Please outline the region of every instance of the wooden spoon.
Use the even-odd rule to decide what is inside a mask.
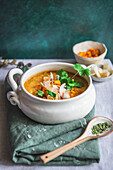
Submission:
[[[52,160],[65,152],[75,147],[75,146],[79,145],[84,142],[91,139],[102,137],[107,135],[113,132],[113,121],[108,118],[99,116],[94,118],[88,123],[88,124],[85,131],[84,132],[80,137],[73,141],[53,151],[47,153],[41,156],[40,158],[44,164],[45,163],[46,163]],[[92,134],[92,130],[91,130],[93,126],[99,123],[105,123],[103,122],[108,122],[111,126],[111,127],[107,129],[107,130],[102,133],[101,133],[98,135],[94,135]]]

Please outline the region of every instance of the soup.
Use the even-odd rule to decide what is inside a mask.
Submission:
[[[71,73],[64,71],[61,69],[62,70],[54,71],[46,71],[38,73],[32,76],[25,81],[24,86],[27,91],[31,94],[35,96],[40,97],[44,99],[56,100],[67,99],[77,96],[84,92],[88,87],[88,82],[82,77],[78,75],[75,76],[73,73]]]

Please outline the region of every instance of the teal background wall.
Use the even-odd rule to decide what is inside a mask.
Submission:
[[[86,40],[92,40],[101,42],[106,44],[108,51],[107,57],[113,61],[113,0],[0,0],[0,55],[6,58],[33,58],[42,59],[46,58],[50,59],[57,58],[74,58],[72,50],[72,46],[76,43]]]

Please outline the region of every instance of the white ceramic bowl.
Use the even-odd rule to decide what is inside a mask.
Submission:
[[[112,69],[113,68],[109,69],[110,75],[108,77],[100,78],[95,77],[97,76],[91,75],[91,76],[94,81],[100,82],[107,81],[113,77],[113,70]],[[90,65],[90,67],[93,66],[91,67],[96,66],[98,67],[101,68],[103,67],[103,64],[93,64],[95,65]]]
[[[22,70],[15,68],[10,71],[8,75],[8,81],[11,86],[13,90],[13,91],[8,92],[7,96],[9,101],[11,102],[11,104],[15,105],[17,104],[22,111],[30,118],[38,122],[44,123],[47,124],[53,124],[62,123],[85,117],[91,110],[93,107],[95,103],[95,91],[94,87],[92,83],[92,80],[90,76],[86,76],[85,79],[89,82],[89,86],[86,91],[79,95],[79,96],[68,99],[60,100],[50,100],[44,99],[31,95],[24,87],[24,82],[31,76],[39,72],[41,72],[47,70],[57,70],[62,68],[63,69],[70,72],[76,73],[76,72],[73,67],[73,64],[59,62],[55,62],[53,63],[49,63],[38,65],[30,69],[23,74]],[[22,75],[20,81],[20,87],[22,88],[19,88],[13,78],[14,74],[18,74]]]
[[[86,65],[95,64],[101,64],[106,55],[107,51],[107,49],[105,45],[106,44],[98,43],[100,42],[89,41],[85,41],[74,45],[73,47],[73,51],[75,58],[78,63]],[[82,57],[77,54],[80,52],[84,52],[90,49],[90,48],[99,49],[101,54],[97,57],[93,58],[88,58]]]

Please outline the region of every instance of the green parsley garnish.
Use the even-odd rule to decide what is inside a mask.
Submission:
[[[74,83],[74,79],[70,79],[72,78],[68,79],[68,81],[67,85],[71,86],[69,87],[74,87],[75,86]]]
[[[50,95],[51,97],[55,98],[56,96],[56,94],[50,91],[46,91],[46,93]]]
[[[68,73],[65,71],[62,72],[62,77],[68,77]]]
[[[66,71],[62,71],[64,70],[62,69],[59,70],[55,73],[61,77],[68,77],[68,73]]]
[[[85,75],[89,76],[90,74],[90,70],[89,69],[85,69],[83,70],[79,70],[79,75],[81,76],[85,76]]]
[[[80,88],[84,86],[84,84],[80,82],[74,82],[75,87],[76,87]]]
[[[111,127],[111,125],[107,122],[103,123],[99,123],[93,126],[92,129],[92,134],[95,135],[93,134],[99,135],[99,134],[104,132],[104,130],[105,132],[107,128]]]
[[[78,73],[80,69],[81,70],[84,69],[81,65],[77,63],[78,64],[76,64],[73,66],[76,71],[77,69]]]
[[[85,75],[89,76],[90,74],[90,70],[88,69],[84,69],[81,65],[77,63],[77,64],[74,65],[74,69],[78,72],[76,73],[79,73],[80,76],[85,76]],[[76,74],[75,73],[75,75],[76,75]]]
[[[71,87],[76,87],[80,88],[84,86],[84,84],[80,82],[75,82],[73,78],[78,74],[81,76],[85,76],[85,75],[89,76],[90,74],[90,70],[88,69],[84,69],[81,65],[77,63],[78,64],[76,64],[73,66],[74,68],[77,72],[72,78],[68,77],[68,73],[62,69],[59,70],[55,73],[60,76],[60,79],[59,79],[61,83],[61,84],[66,83],[66,87],[65,88],[70,90],[73,88]]]
[[[65,77],[60,77],[60,80],[61,84],[66,83],[67,85],[67,78]]]
[[[65,89],[69,89],[71,92],[72,87],[71,87],[67,85],[66,85]]]
[[[38,90],[38,93],[37,91],[36,96],[44,97],[42,96],[44,96],[44,92],[40,90]]]

